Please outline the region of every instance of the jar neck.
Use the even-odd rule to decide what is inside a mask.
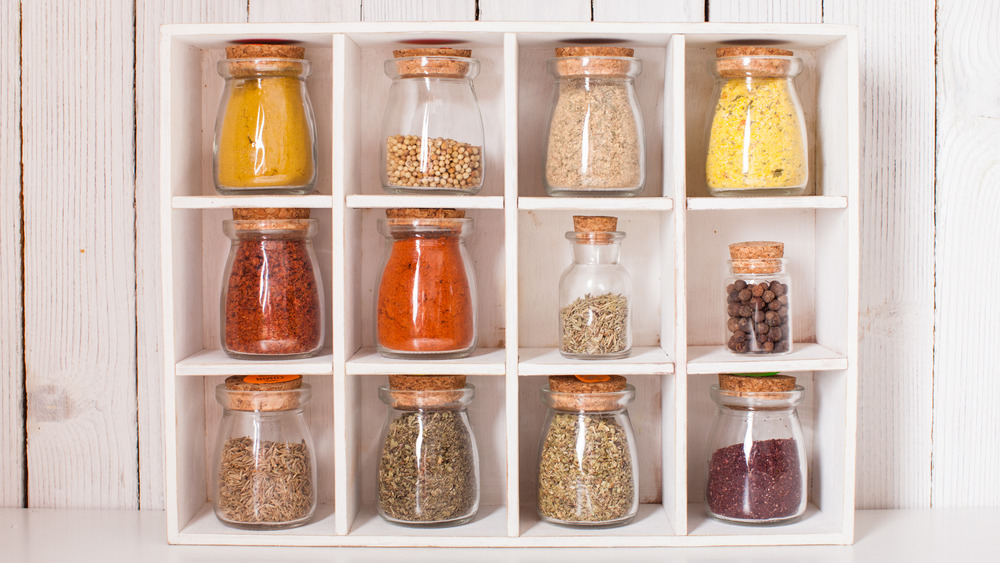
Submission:
[[[611,242],[606,244],[577,243],[573,243],[574,262],[578,264],[618,264],[620,260],[620,242]]]

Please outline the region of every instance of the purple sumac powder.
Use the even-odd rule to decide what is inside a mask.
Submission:
[[[743,443],[735,444],[716,450],[711,456],[707,492],[707,503],[712,514],[723,517],[744,520],[768,520],[792,517],[797,515],[802,497],[802,479],[796,442],[792,439],[773,439],[753,442],[748,458],[745,454]]]

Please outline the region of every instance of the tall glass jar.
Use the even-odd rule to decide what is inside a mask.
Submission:
[[[234,358],[267,360],[311,357],[319,353],[323,345],[326,325],[322,282],[312,242],[317,229],[317,220],[308,219],[309,209],[234,209],[234,220],[223,221],[223,230],[232,242],[223,279],[221,302],[221,343],[223,351]]]
[[[303,59],[305,48],[289,45],[244,44],[226,47],[227,58],[218,62],[218,71],[226,80],[216,122],[213,149],[213,169],[215,185],[218,192],[225,195],[254,194],[308,194],[314,190],[317,174],[317,136],[314,116],[305,82],[311,71],[309,62]]]
[[[646,175],[644,129],[633,80],[641,73],[641,60],[632,57],[634,50],[629,48],[588,46],[556,48],[556,58],[548,60],[547,67],[556,84],[547,123],[544,158],[544,184],[548,194],[554,196],[635,196],[643,191]]]
[[[278,529],[303,525],[313,517],[317,502],[315,449],[303,412],[311,394],[310,385],[302,384],[300,375],[232,376],[216,387],[216,399],[224,408],[218,434],[213,462],[212,496],[216,515],[225,524],[235,527],[253,529]]]
[[[625,357],[631,353],[632,337],[631,328],[632,286],[629,274],[620,263],[620,244],[626,233],[616,231],[617,219],[613,217],[574,216],[575,231],[566,232],[566,237],[572,244],[574,261],[562,274],[559,284],[559,330],[560,352],[564,357],[578,359],[609,359]]]
[[[377,352],[386,357],[425,359],[460,358],[472,354],[477,342],[477,304],[475,279],[464,240],[472,231],[472,219],[464,219],[464,212],[451,209],[389,209],[386,219],[378,219],[378,230],[385,238],[385,249],[376,285],[375,340]]]
[[[717,49],[717,58],[710,61],[710,68],[717,78],[712,100],[714,109],[709,120],[706,178],[709,193],[714,196],[798,195],[804,191],[808,181],[808,157],[806,127],[802,108],[792,79],[802,71],[802,60],[788,50],[765,47],[727,47]]]
[[[787,376],[756,377],[720,374],[720,384],[713,384],[710,394],[717,407],[709,439],[710,458],[706,495],[709,516],[732,522],[755,524],[774,524],[790,522],[802,516],[807,505],[808,461],[802,430],[796,409],[803,399],[804,387],[795,384],[795,378]]]
[[[390,384],[379,388],[379,397],[389,408],[381,436],[377,481],[377,512],[386,520],[394,523],[425,526],[453,526],[471,521],[478,511],[480,492],[478,451],[466,409],[474,397],[474,386],[465,384],[465,376],[400,376],[389,376]]]
[[[479,62],[471,57],[471,50],[441,48],[437,49],[407,49],[394,51],[395,58],[385,61],[384,69],[392,81],[382,121],[381,178],[383,187],[388,193],[475,194],[483,187],[485,164],[483,124],[473,82],[479,71]]]
[[[724,341],[731,352],[739,354],[789,354],[793,345],[791,298],[791,277],[786,270],[786,261],[783,257],[783,243],[770,241],[750,241],[730,244],[729,272],[725,279],[725,296],[726,318]]]
[[[541,519],[552,523],[577,526],[613,526],[626,524],[635,517],[638,507],[638,465],[634,434],[626,408],[635,398],[635,389],[621,376],[598,375],[594,376],[550,376],[548,386],[541,389],[541,397],[547,408],[540,445],[538,472],[538,511]]]

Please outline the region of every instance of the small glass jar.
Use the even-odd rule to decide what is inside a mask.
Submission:
[[[739,354],[787,354],[792,351],[793,343],[791,301],[791,277],[786,271],[786,261],[783,257],[783,243],[767,241],[751,241],[730,245],[729,272],[725,279],[725,307],[726,315],[724,341],[731,352]]]
[[[786,523],[800,518],[806,509],[808,480],[807,471],[808,461],[803,435],[796,408],[803,398],[803,386],[794,385],[790,390],[754,392],[722,389],[718,384],[713,384],[710,394],[717,407],[709,439],[710,460],[706,495],[708,514],[717,519],[739,523],[760,524]]]
[[[712,101],[713,112],[709,119],[706,176],[708,191],[712,196],[745,196],[800,195],[808,184],[808,152],[805,120],[793,79],[802,71],[802,59],[792,56],[793,51],[763,47],[726,47],[717,49],[717,58],[709,61],[716,80]]]
[[[376,285],[375,314],[375,343],[377,351],[385,357],[420,359],[466,358],[475,349],[478,337],[476,283],[464,240],[472,231],[472,219],[462,218],[463,213],[445,209],[431,218],[432,210],[387,210],[388,218],[378,220],[378,230],[385,238],[385,247]]]
[[[212,495],[215,513],[222,522],[233,527],[262,530],[288,528],[303,525],[313,517],[317,505],[315,448],[302,410],[310,398],[310,385],[302,384],[300,375],[263,376],[232,376],[216,387],[216,398],[224,409],[219,429],[213,463]]]
[[[478,511],[480,494],[479,465],[476,442],[466,409],[474,397],[474,386],[465,384],[465,376],[390,376],[390,385],[379,387],[379,397],[388,407],[388,414],[381,434],[377,481],[376,507],[380,516],[392,523],[425,526],[453,526],[471,521]]]
[[[473,82],[479,71],[479,62],[471,57],[471,50],[441,48],[437,49],[407,49],[394,51],[395,58],[385,61],[384,71],[392,80],[381,126],[383,143],[380,153],[382,186],[386,192],[393,194],[476,194],[483,188],[485,163],[483,124]]]
[[[226,354],[239,359],[262,360],[304,358],[318,354],[323,346],[326,324],[322,282],[312,242],[318,224],[315,219],[236,219],[223,221],[223,230],[232,242],[223,279],[221,302],[221,345]]]
[[[562,274],[559,284],[559,330],[560,352],[564,357],[576,359],[610,359],[626,357],[631,353],[632,339],[632,284],[628,272],[620,263],[620,244],[626,233],[616,231],[617,219],[613,217],[588,217],[574,216],[576,230],[566,233],[566,237],[573,245],[573,262]]]
[[[218,71],[226,80],[216,121],[213,148],[213,171],[216,190],[223,195],[274,194],[307,194],[314,191],[317,174],[317,136],[314,115],[305,82],[311,71],[310,63],[303,59],[304,48],[288,45],[245,44],[226,47],[228,58],[218,62]]]
[[[614,526],[626,524],[634,518],[638,509],[638,465],[634,434],[626,408],[634,399],[635,388],[627,384],[623,376],[551,376],[548,385],[541,390],[541,398],[547,409],[539,450],[538,481],[538,511],[541,519],[550,523],[578,526]]]
[[[548,194],[554,196],[637,196],[643,191],[646,175],[644,130],[633,81],[641,72],[641,61],[633,56],[634,49],[615,47],[568,47],[556,49],[557,58],[548,60],[547,67],[556,82],[547,123],[544,162],[544,185]]]

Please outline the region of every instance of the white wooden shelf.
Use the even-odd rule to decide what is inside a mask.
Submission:
[[[332,350],[328,348],[321,351],[320,355],[304,359],[263,361],[253,360],[240,360],[229,357],[220,349],[203,350],[175,363],[175,372],[178,376],[249,375],[274,374],[329,375],[333,373],[333,361]]]
[[[596,375],[609,373],[630,375],[649,374],[673,374],[674,365],[664,350],[658,347],[635,347],[629,357],[615,360],[576,360],[563,357],[557,348],[521,348],[518,352],[518,374],[524,376],[553,375]]]
[[[167,537],[171,543],[308,546],[566,546],[666,546],[846,543],[853,542],[857,392],[859,239],[858,230],[858,42],[855,28],[823,24],[680,24],[528,22],[367,23],[167,25],[161,29],[160,251],[163,282],[164,408],[167,442]],[[221,414],[209,376],[267,373],[306,375],[313,390],[306,417],[316,446],[320,511],[314,523],[281,533],[227,529],[212,514],[208,479],[214,436]],[[218,196],[210,182],[213,130],[223,82],[214,69],[228,42],[256,37],[299,41],[314,70],[306,82],[316,115],[319,161],[316,196]],[[210,347],[219,340],[219,292],[230,243],[220,227],[233,207],[309,207],[318,223],[314,244],[325,291],[326,349],[317,358],[284,362],[237,361]],[[636,432],[640,495],[645,501],[635,522],[613,529],[567,528],[541,523],[531,507],[536,478],[533,468],[545,412],[538,395],[547,374],[625,374],[638,391],[629,411]],[[705,519],[706,436],[716,410],[707,393],[714,372],[779,371],[797,374],[806,390],[801,410],[809,460],[809,509],[802,520],[786,526],[745,528]],[[476,433],[482,477],[480,514],[468,525],[437,529],[405,528],[384,522],[373,510],[379,432],[386,413],[376,391],[388,374],[466,374],[478,391],[468,413]],[[719,45],[759,39],[777,40],[803,59],[803,72],[795,79],[809,133],[810,180],[803,197],[709,198],[703,170],[713,77],[706,69]],[[545,122],[553,83],[544,66],[557,46],[611,39],[635,48],[644,65],[635,88],[646,131],[646,191],[633,198],[546,197],[541,178]],[[383,358],[373,351],[375,282],[385,244],[374,220],[390,207],[450,207],[466,209],[475,226],[465,242],[477,277],[479,350],[463,359],[411,361]],[[483,118],[485,187],[476,195],[385,195],[379,182],[379,124],[391,81],[381,69],[394,50],[418,42],[444,39],[463,43],[482,64],[474,83]],[[579,213],[614,214],[625,234],[621,261],[633,279],[633,355],[614,361],[567,360],[557,350],[558,279],[572,257],[565,235]],[[795,351],[784,357],[733,356],[723,349],[723,273],[727,244],[743,240],[783,240],[790,273]]]

